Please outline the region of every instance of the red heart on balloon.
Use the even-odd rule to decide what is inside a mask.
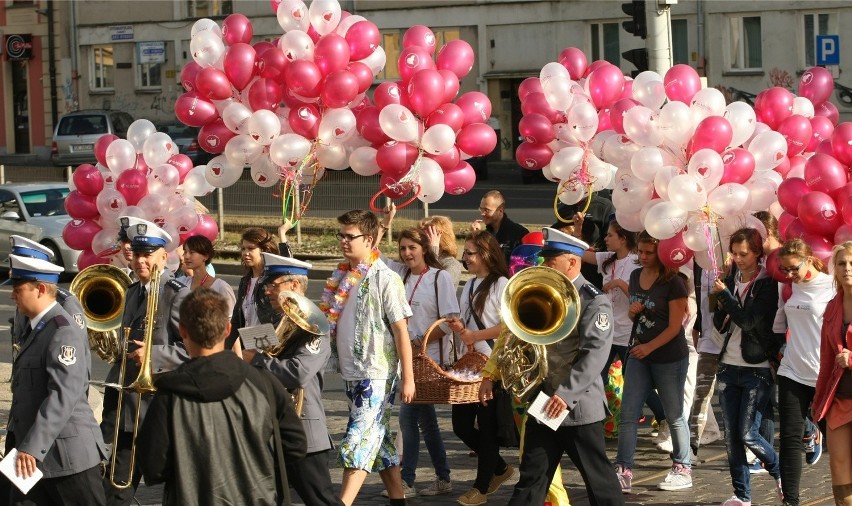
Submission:
[[[336,129],[335,127],[334,134],[337,138],[338,137],[342,136],[345,132],[346,131],[341,128],[337,127]]]
[[[400,121],[404,122],[408,120],[408,117],[406,113],[404,112],[400,112],[399,117]]]
[[[294,167],[299,164],[298,160],[289,160],[288,164],[292,167]]]
[[[785,155],[786,154],[780,152],[780,151],[775,153],[775,160],[778,161],[782,159]]]
[[[169,151],[171,151],[172,148],[172,144],[171,143],[167,143],[166,145],[166,149]]]
[[[303,15],[303,9],[301,8],[297,8],[292,11],[291,16],[295,19],[299,20],[302,19]]]
[[[267,179],[265,175],[263,174],[258,174],[256,179],[259,183],[263,183],[266,182]]]
[[[413,67],[417,65],[418,60],[418,56],[415,54],[411,54],[406,58],[405,62],[408,66]]]
[[[703,177],[706,177],[707,173],[709,170],[709,168],[705,166],[701,166],[697,168],[697,173]]]
[[[110,203],[110,208],[114,209],[118,209],[119,207],[119,203],[117,199],[112,199],[112,201]]]
[[[211,167],[211,171],[212,171],[214,175],[219,176],[221,175],[222,168],[218,165],[214,165]]]
[[[330,22],[333,17],[333,13],[330,11],[328,11],[324,13],[322,17],[326,22]]]

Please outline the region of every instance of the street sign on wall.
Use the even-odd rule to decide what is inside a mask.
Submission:
[[[816,60],[817,65],[839,65],[840,61],[839,48],[840,48],[839,39],[839,35],[818,35],[816,38]]]
[[[32,58],[32,34],[13,34],[5,36],[4,45],[7,61],[15,61],[28,60]]]
[[[133,25],[115,25],[109,27],[111,39],[112,41],[131,40],[134,38],[134,30]]]
[[[161,41],[156,42],[137,42],[137,61],[141,64],[150,64],[165,63],[165,42]]]

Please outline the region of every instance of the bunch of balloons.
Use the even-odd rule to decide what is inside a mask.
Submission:
[[[100,137],[94,146],[98,165],[85,164],[78,166],[72,174],[71,191],[65,201],[65,208],[71,218],[63,230],[63,239],[69,247],[82,251],[77,264],[80,269],[99,263],[109,263],[108,256],[116,252],[120,216],[134,216],[151,221],[162,227],[173,239],[165,248],[171,252],[190,235],[203,235],[214,241],[218,233],[218,225],[209,215],[197,211],[195,197],[205,195],[214,189],[206,180],[203,166],[194,167],[188,156],[178,153],[177,145],[168,134],[158,132],[150,121],[142,119],[133,122],[128,129],[126,140],[110,134]],[[172,253],[169,264],[177,265],[177,259]]]
[[[436,36],[427,26],[415,25],[406,31],[402,39],[402,48],[397,63],[399,81],[381,83],[374,92],[374,105],[366,107],[357,115],[357,130],[373,145],[356,148],[350,157],[351,166],[356,173],[367,176],[381,173],[380,192],[393,197],[399,197],[411,191],[423,202],[434,203],[446,193],[458,195],[468,192],[475,182],[475,174],[467,159],[488,154],[496,147],[497,139],[494,129],[486,123],[491,115],[491,103],[485,94],[475,91],[458,95],[461,80],[471,71],[474,61],[474,51],[464,40],[450,40],[436,51]]]

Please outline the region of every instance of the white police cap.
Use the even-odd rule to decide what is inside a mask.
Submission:
[[[16,255],[10,255],[10,272],[9,279],[2,284],[13,284],[24,281],[40,281],[49,283],[58,284],[60,273],[64,272],[63,268],[43,259]]]
[[[567,253],[582,256],[585,251],[589,249],[589,244],[573,236],[552,228],[547,227],[542,229],[544,244],[539,254],[542,257],[552,257]]]
[[[308,271],[312,266],[310,263],[298,260],[294,258],[282,256],[264,252],[262,254],[264,261],[264,274],[268,277],[276,277],[284,275],[308,275]]]
[[[160,248],[164,248],[173,238],[155,223],[140,218],[129,216],[119,218],[120,222],[124,223],[125,217],[127,224],[126,233],[131,242],[131,247],[132,251],[150,253]]]
[[[36,258],[48,261],[53,260],[54,254],[51,249],[30,239],[17,235],[10,235],[11,253],[18,256]]]

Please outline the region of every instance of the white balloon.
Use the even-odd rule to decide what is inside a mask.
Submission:
[[[644,219],[645,230],[653,237],[662,240],[672,238],[685,226],[687,217],[687,212],[672,202],[664,202],[658,203],[649,209]]]
[[[645,147],[634,153],[630,160],[630,168],[635,176],[642,180],[652,182],[658,170],[664,166],[664,161],[662,153],[660,149],[656,147]]]
[[[795,97],[793,100],[793,106],[792,113],[795,115],[800,115],[806,118],[810,119],[815,116],[815,109],[813,104],[808,98],[804,97]]]
[[[670,201],[685,211],[697,211],[706,204],[707,198],[707,193],[703,184],[695,176],[688,174],[681,174],[672,178],[667,189]]]
[[[275,113],[269,110],[259,110],[252,113],[247,122],[247,134],[255,141],[262,145],[267,146],[271,144],[275,138],[279,136],[280,132],[280,121]]]
[[[632,88],[632,97],[644,106],[655,111],[661,108],[666,99],[665,88],[662,77],[654,71],[645,71],[638,74],[633,81]]]
[[[368,20],[364,17],[359,15],[351,15],[341,20],[337,27],[335,31],[338,35],[345,37],[346,34],[353,25],[361,21],[365,21]]]
[[[252,114],[252,112],[244,104],[237,102],[233,102],[226,106],[222,113],[222,118],[224,123],[228,129],[237,134],[241,134],[246,133],[247,123]]]
[[[586,189],[583,184],[576,180],[569,180],[564,185],[560,183],[558,197],[561,203],[568,205],[574,205],[581,201],[586,195]]]
[[[418,196],[422,202],[433,203],[443,195],[445,186],[444,175],[442,169],[434,160],[427,158],[423,158],[420,162],[417,179],[420,189]]]
[[[341,144],[331,145],[326,145],[320,144],[317,149],[317,162],[323,167],[334,170],[341,170],[347,168],[349,165],[347,154],[345,148]]]
[[[356,118],[353,112],[347,108],[327,109],[321,118],[318,133],[318,137],[321,142],[328,144],[341,144],[351,139],[356,132]]]
[[[224,149],[224,155],[228,160],[230,164],[241,168],[252,164],[263,153],[263,146],[248,135],[237,135],[229,140]],[[211,184],[216,184],[211,181]]]
[[[307,31],[310,21],[308,15],[308,11],[306,6],[302,0],[284,0],[278,5],[277,16],[278,23],[285,32],[293,30],[298,30]]]
[[[286,33],[279,39],[278,46],[284,54],[286,59],[290,62],[301,60],[313,61],[314,57],[315,44],[308,34],[299,30],[294,30]]]
[[[660,121],[656,114],[649,108],[642,106],[637,106],[625,111],[623,119],[623,123],[625,134],[633,141],[643,146],[659,146],[662,142],[664,137],[659,127]]]
[[[628,169],[619,169],[614,178],[614,186],[612,194],[612,201],[617,211],[621,211],[625,213],[637,213],[645,203],[647,203],[653,196],[654,188],[652,183],[641,179],[634,175],[632,171]]]
[[[205,178],[210,185],[221,188],[227,187],[233,185],[242,176],[243,170],[243,165],[232,164],[226,156],[220,155],[212,159],[207,165],[205,169]],[[186,179],[184,184],[186,185]]]
[[[446,153],[455,146],[456,134],[450,126],[445,124],[435,124],[427,129],[422,136],[420,143],[422,149],[429,154],[438,155]]]
[[[787,153],[787,143],[782,134],[775,131],[769,131],[756,135],[747,148],[755,158],[755,172],[760,172],[773,169],[779,165],[783,160]]]
[[[107,165],[114,175],[118,175],[122,172],[135,166],[137,153],[132,143],[124,139],[117,139],[110,143],[106,150],[106,160]]]
[[[202,18],[194,23],[191,29],[191,38],[204,31],[209,31],[217,36],[221,38],[222,34],[221,28],[219,26],[214,20],[207,18]]]
[[[724,95],[717,88],[704,88],[696,93],[691,100],[690,109],[692,117],[692,123],[695,127],[704,119],[710,116],[722,116],[726,109],[726,101]]]
[[[581,170],[585,149],[578,147],[566,147],[555,153],[551,159],[550,164],[550,170],[554,177],[561,180],[569,179]]]
[[[280,136],[271,143],[269,150],[269,154],[272,162],[279,166],[292,170],[297,170],[301,165],[311,151],[312,145],[310,141],[300,135],[292,133],[288,133]]]
[[[743,102],[735,101],[728,105],[725,110],[723,117],[728,121],[732,128],[733,134],[731,146],[738,146],[743,144],[751,137],[755,130],[757,123],[755,113],[751,106]]]
[[[203,67],[208,67],[213,66],[225,55],[225,46],[220,35],[215,34],[212,30],[204,30],[193,36],[190,42],[190,51],[192,56],[196,63]]]
[[[668,193],[668,187],[671,180],[682,172],[680,169],[670,166],[664,166],[656,172],[654,180],[654,187],[657,194],[664,200],[670,200]]]
[[[360,61],[370,68],[374,76],[380,73],[385,67],[387,58],[385,50],[379,45],[370,55]]]
[[[272,161],[268,155],[263,155],[256,160],[252,165],[250,172],[252,180],[260,187],[264,187],[264,188],[273,186],[279,182],[281,178],[280,177],[279,169]]]
[[[688,165],[687,172],[701,182],[704,189],[708,192],[717,187],[724,174],[724,164],[720,154],[710,149],[702,149],[693,154]]]
[[[313,0],[309,8],[308,13],[310,23],[319,35],[326,35],[334,31],[337,27],[341,18],[341,8],[338,0]]]
[[[376,156],[377,150],[371,146],[363,146],[355,149],[349,156],[349,162],[352,169],[356,174],[363,176],[371,176],[379,173],[381,170],[376,161]]]
[[[726,183],[719,186],[708,195],[708,202],[712,211],[723,217],[730,217],[739,214],[748,208],[750,196],[748,188],[743,185],[736,183]]]
[[[186,176],[182,185],[185,194],[195,197],[204,196],[212,192],[216,188],[209,183],[206,177],[207,165],[199,165],[201,166],[194,167]]]
[[[659,117],[659,130],[665,138],[671,141],[678,147],[683,146],[686,141],[691,138],[694,130],[691,121],[691,113],[688,105],[682,102],[676,101],[671,101],[662,107]]]
[[[594,136],[598,129],[599,119],[597,111],[592,104],[584,102],[578,102],[572,106],[568,112],[567,118],[567,122],[572,131],[573,136],[580,141],[587,142]]]
[[[410,142],[415,141],[418,137],[420,124],[416,117],[406,107],[399,104],[388,104],[380,111],[379,118],[379,124],[384,133],[393,139],[402,142]]]
[[[127,140],[131,142],[136,150],[137,154],[142,152],[142,150],[145,140],[151,135],[157,131],[155,125],[150,121],[146,119],[137,119],[127,128]]]
[[[747,211],[751,212],[755,212],[767,210],[771,204],[777,200],[777,192],[778,184],[772,179],[768,177],[763,177],[759,178],[752,178],[743,185],[748,189],[750,197],[750,202]],[[762,174],[777,173],[773,171],[767,171]]]

